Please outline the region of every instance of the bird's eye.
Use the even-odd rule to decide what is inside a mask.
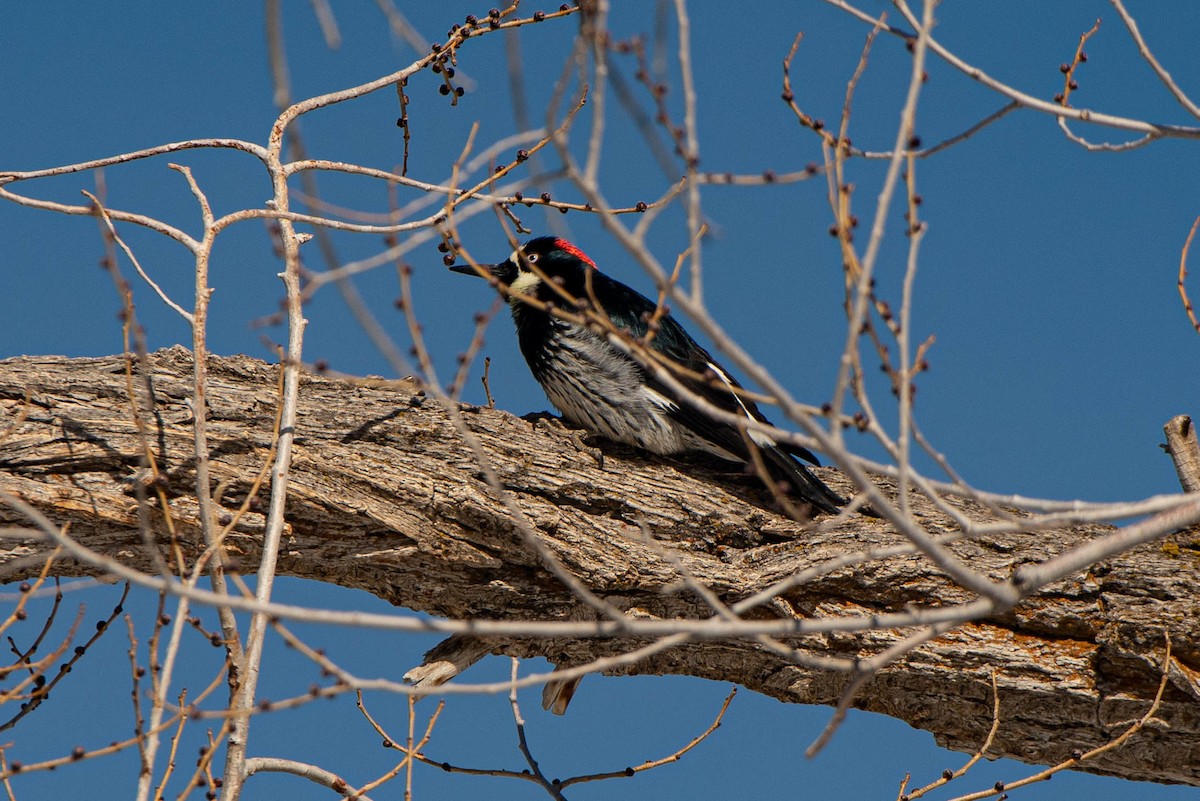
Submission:
[[[539,256],[537,253],[529,253],[525,255],[526,260],[530,263],[537,263]]]

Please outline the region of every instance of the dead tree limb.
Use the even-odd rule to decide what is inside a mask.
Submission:
[[[931,731],[944,746],[969,751],[978,748],[992,723],[991,673],[998,671],[1002,724],[989,755],[1050,764],[1109,740],[1147,710],[1158,684],[1164,631],[1174,642],[1172,681],[1157,717],[1159,722],[1082,769],[1140,780],[1200,784],[1200,590],[1200,553],[1194,531],[1126,553],[1048,588],[1005,614],[959,626],[886,669],[866,685],[855,704]],[[446,617],[526,620],[587,619],[593,614],[551,577],[519,535],[440,405],[424,398],[415,387],[376,387],[310,376],[304,381],[281,572],[369,591],[395,604]],[[621,609],[661,618],[709,617],[712,608],[679,585],[679,564],[728,604],[796,571],[845,553],[899,542],[887,523],[862,516],[819,534],[777,515],[762,492],[717,465],[666,461],[606,445],[603,466],[564,431],[486,408],[468,408],[464,417],[544,542],[593,591]],[[139,529],[135,482],[142,480],[141,447],[131,415],[122,357],[91,359],[28,357],[0,362],[0,488],[31,504],[90,548],[144,570],[155,569]],[[213,482],[223,508],[236,509],[269,454],[278,368],[243,356],[210,360],[208,407]],[[805,618],[860,614],[963,601],[965,595],[919,555],[905,555],[837,571],[788,591],[781,606],[756,610],[759,617],[779,616],[787,606]],[[748,640],[698,640],[653,656],[623,672],[693,675],[738,684],[788,702],[835,703],[848,679],[844,675],[801,668]],[[152,354],[153,409],[140,399],[186,553],[195,554],[200,544],[195,501],[190,396],[191,354],[178,348]],[[1109,530],[1101,525],[966,539],[951,546],[959,557],[996,579]],[[490,642],[491,650],[576,664],[637,645],[613,638]],[[873,655],[905,635],[905,631],[799,637],[792,644],[815,653],[846,657]],[[49,545],[33,536],[3,542],[4,580],[27,577]],[[252,510],[227,542],[229,555],[244,567],[254,565],[262,517]],[[952,532],[951,522],[919,502],[914,509],[928,530]],[[54,569],[60,576],[94,574],[93,567],[62,559]],[[0,525],[28,526],[13,509],[3,507]],[[826,469],[821,475],[838,489],[838,473]],[[166,556],[166,533],[155,530]],[[643,525],[658,544],[643,541]]]

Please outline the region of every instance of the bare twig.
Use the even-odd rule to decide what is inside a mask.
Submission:
[[[1177,282],[1178,289],[1184,308],[1189,320],[1195,329],[1200,333],[1200,323],[1186,289],[1187,265],[1188,254],[1197,229],[1200,225],[1200,217],[1196,218],[1190,229],[1181,252],[1180,265]]]

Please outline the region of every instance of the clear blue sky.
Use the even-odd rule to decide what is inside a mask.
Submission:
[[[1043,497],[1117,501],[1179,490],[1169,460],[1158,447],[1167,418],[1197,411],[1196,339],[1174,289],[1180,248],[1196,213],[1200,145],[1170,140],[1131,152],[1090,154],[1067,142],[1049,117],[1021,111],[917,168],[926,235],[916,289],[915,337],[938,336],[919,384],[917,414],[924,431],[967,479],[984,489]],[[169,6],[132,1],[118,6],[13,4],[3,12],[0,54],[6,109],[0,121],[0,169],[30,169],[80,161],[176,140],[220,135],[264,142],[275,115],[265,57],[262,12],[255,4]],[[841,272],[822,180],[784,186],[705,189],[704,208],[716,233],[706,245],[707,297],[717,320],[801,400],[819,404],[829,396],[842,341]],[[780,102],[780,64],[798,30],[806,34],[792,73],[798,101],[832,124],[867,29],[816,1],[755,3],[751,12],[705,3],[692,10],[702,168],[715,171],[783,173],[820,160],[819,145]],[[906,771],[920,784],[965,758],[933,748],[931,736],[885,718],[855,714],[823,755],[809,762],[799,754],[828,718],[828,709],[786,705],[742,692],[717,735],[682,762],[630,780],[577,789],[571,798],[737,796],[778,793],[890,799]],[[1099,15],[1105,22],[1090,43],[1074,105],[1162,122],[1195,124],[1156,82],[1107,2],[943,5],[935,35],[963,58],[1027,92],[1048,99],[1062,88],[1058,68]],[[120,351],[119,301],[98,261],[103,253],[94,221],[0,204],[0,249],[7,291],[0,293],[0,357],[21,354],[101,355]],[[705,726],[728,688],[693,679],[588,677],[565,720],[540,713],[533,693],[525,703],[532,743],[550,775],[618,768],[669,753]],[[513,133],[502,38],[492,35],[462,48],[459,69],[473,86],[453,109],[427,73],[411,82],[412,176],[441,181],[477,120],[481,144]],[[343,46],[332,53],[322,42],[308,4],[288,3],[285,30],[296,98],[363,83],[410,63],[414,52],[393,39],[375,8],[336,6]],[[69,749],[60,732],[72,725],[83,743],[106,742],[130,731],[124,644],[112,636],[37,718],[5,736],[18,742],[9,757],[32,761]],[[232,230],[214,251],[211,351],[270,357],[254,319],[274,311],[283,292],[263,225],[252,221]],[[255,722],[252,752],[312,759],[356,782],[384,769],[389,758],[345,698]],[[302,119],[311,155],[391,169],[402,154],[395,94],[391,90]],[[448,273],[432,244],[412,253],[416,302],[444,378],[471,337],[473,313],[492,301],[485,287]],[[455,700],[436,731],[429,754],[467,765],[520,767],[505,700]],[[890,146],[909,68],[902,44],[881,36],[858,94],[850,135],[857,146],[880,151]],[[197,234],[199,215],[182,179],[161,158],[106,171],[109,206],[150,212]],[[391,372],[333,289],[311,303],[305,357],[353,374]],[[917,127],[925,144],[958,133],[1004,102],[932,58]],[[246,155],[189,152],[172,159],[191,166],[219,213],[261,205],[271,194],[263,171]],[[310,636],[341,661],[368,674],[399,677],[433,640],[312,629]],[[1200,96],[1194,49],[1200,17],[1161,3],[1133,9],[1149,42],[1180,83]],[[621,204],[654,199],[668,183],[635,135],[614,122],[602,174],[609,200]],[[548,407],[520,358],[507,319],[488,330],[493,390],[501,407],[520,414]],[[520,38],[535,123],[570,47],[574,19],[522,30]],[[539,234],[561,225],[607,272],[647,291],[650,284],[591,217],[527,210],[522,219]],[[1072,774],[1021,792],[1020,798],[1181,799],[1195,792]],[[153,235],[129,231],[129,241],[157,281],[186,306],[192,289],[189,254]],[[98,785],[97,771],[113,770],[111,797],[126,797],[136,772],[114,760],[17,785],[19,798]],[[421,770],[416,792],[535,799],[534,787]],[[406,349],[394,269],[384,267],[357,282],[373,308]],[[139,285],[136,302],[153,348],[191,340],[183,322]],[[369,212],[388,209],[384,187],[364,179],[327,179],[321,191],[334,204]],[[479,7],[455,1],[409,4],[403,10],[430,42]],[[280,599],[376,610],[383,604],[361,594],[288,580]],[[880,292],[896,299],[905,256],[897,207],[879,269]],[[268,669],[293,680],[264,690],[269,698],[305,690],[316,672],[281,649],[268,655]],[[858,217],[868,220],[883,172],[882,162],[850,164]],[[463,226],[464,240],[479,258],[503,258],[509,250],[492,219]],[[668,212],[649,240],[667,264],[687,241],[681,214]],[[92,178],[72,176],[16,188],[41,197],[77,203]],[[288,791],[297,799],[329,796],[297,778],[252,779],[250,797]],[[1003,761],[981,766],[959,793],[1022,777],[1031,769]],[[648,4],[624,4],[611,22],[616,37],[649,30],[653,23]],[[343,260],[369,256],[383,248],[377,236],[338,237]],[[104,587],[70,596],[99,618],[114,592]],[[507,663],[493,659],[466,674],[473,681],[506,676]],[[1077,129],[1095,140],[1119,141],[1118,131]],[[376,708],[399,716],[401,700],[381,697]],[[566,186],[539,187],[575,201]],[[679,114],[678,83],[672,82],[672,114]],[[473,378],[466,398],[482,400]]]

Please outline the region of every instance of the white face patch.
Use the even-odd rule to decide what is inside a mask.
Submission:
[[[528,263],[521,258],[521,251],[516,250],[509,256],[509,261],[517,266],[517,275],[509,286],[512,291],[523,294],[530,295],[535,294],[537,286],[541,280],[537,274],[528,268]]]
[[[514,292],[530,295],[534,294],[537,286],[541,280],[537,274],[522,269],[518,271],[517,277],[510,283],[510,289]]]

